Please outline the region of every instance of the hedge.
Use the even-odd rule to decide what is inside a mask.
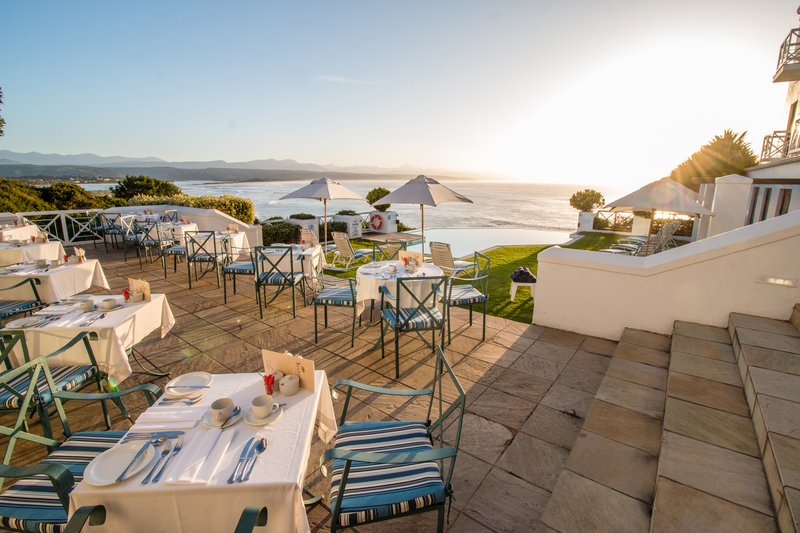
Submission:
[[[152,196],[136,196],[129,201],[129,205],[174,205],[205,209],[216,209],[233,217],[247,224],[251,224],[255,221],[254,207],[253,202],[247,199],[228,195],[220,196],[190,196],[182,194],[181,195],[160,197]]]
[[[283,222],[262,224],[263,245],[269,245],[275,243],[283,243],[287,244],[299,242],[301,229],[299,225]]]

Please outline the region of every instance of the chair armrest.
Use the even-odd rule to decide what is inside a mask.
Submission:
[[[345,379],[343,380],[337,380],[333,386],[333,388],[338,388],[341,386],[345,386],[374,393],[380,394],[400,396],[422,396],[432,394],[433,390],[432,388],[420,389],[419,390],[413,389],[409,390],[405,389],[393,389],[378,387],[361,383],[354,381]]]
[[[162,392],[159,387],[151,383],[147,383],[124,389],[120,389],[116,391],[103,393],[86,393],[67,391],[56,391],[53,396],[66,400],[98,400],[113,399],[137,392],[143,392],[147,400],[149,405],[152,405]]]
[[[480,281],[489,277],[487,273],[485,275],[473,277],[467,277],[451,276],[451,281]]]
[[[388,298],[393,300],[395,299],[390,290],[387,286],[380,286],[379,288],[379,292],[383,295],[387,296]]]
[[[248,506],[243,511],[238,522],[234,533],[247,533],[252,532],[255,527],[262,527],[266,525],[268,520],[268,511],[267,507]]]
[[[29,477],[40,474],[48,477],[53,485],[65,510],[67,510],[69,505],[69,493],[74,484],[74,477],[67,467],[61,464],[53,463],[40,463],[36,465],[26,466],[0,465],[0,477],[21,478]]]
[[[28,283],[39,285],[42,283],[38,278],[26,278],[19,282],[4,288],[0,288],[0,291],[5,291],[16,288]]]
[[[366,463],[395,464],[409,464],[425,462],[430,462],[455,457],[457,453],[456,448],[450,447],[445,447],[436,449],[406,452],[402,451],[398,452],[388,452],[384,453],[374,452],[356,451],[339,448],[328,449],[324,454],[321,461],[323,463],[333,459]]]
[[[106,516],[106,508],[102,505],[95,505],[93,506],[84,506],[79,508],[75,511],[64,529],[64,533],[80,533],[87,521],[88,520],[90,526],[105,524]]]

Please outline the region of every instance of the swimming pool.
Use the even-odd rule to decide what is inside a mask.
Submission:
[[[462,257],[475,251],[479,251],[496,246],[508,245],[560,244],[569,240],[569,232],[548,231],[519,228],[465,228],[425,229],[425,237],[427,242],[435,241],[450,243],[454,257]],[[411,233],[421,233],[417,230]]]

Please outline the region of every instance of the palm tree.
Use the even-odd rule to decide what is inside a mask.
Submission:
[[[669,177],[694,190],[698,190],[701,183],[713,182],[714,178],[730,174],[743,174],[746,169],[753,166],[757,163],[757,158],[750,146],[744,139],[747,132],[738,134],[727,128],[722,135],[717,135],[672,171]]]

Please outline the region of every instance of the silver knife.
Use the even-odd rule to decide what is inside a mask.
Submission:
[[[249,438],[244,447],[233,471],[227,481],[228,485],[233,483],[237,473],[242,465],[248,452],[250,447],[254,441],[255,437],[254,436]]]
[[[147,475],[141,483],[144,484],[148,484],[151,480],[153,476],[156,472],[161,462],[161,460],[165,458],[170,455],[171,451],[170,445],[168,443],[165,448],[157,458],[155,463],[150,470]]]
[[[161,468],[152,481],[152,483],[157,483],[161,478],[167,466],[171,460],[175,456],[180,452],[183,446],[183,441],[184,439],[182,435],[178,439],[171,453],[165,460]]]
[[[125,480],[126,476],[129,471],[138,460],[144,453],[151,444],[151,440],[147,440],[145,443],[135,455],[127,466],[118,477],[115,482],[121,482]]]

